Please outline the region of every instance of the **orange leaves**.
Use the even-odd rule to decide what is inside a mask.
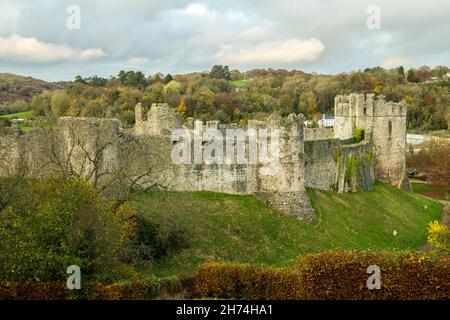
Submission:
[[[206,264],[199,267],[196,279],[198,297],[210,297],[248,299],[397,299],[444,299],[450,297],[450,259],[437,260],[430,256],[408,253],[363,252],[350,251],[329,251],[302,258],[297,269],[268,268],[255,266],[218,263]],[[369,265],[376,265],[380,267],[381,273],[381,290],[369,290],[366,285],[368,275],[366,271]]]

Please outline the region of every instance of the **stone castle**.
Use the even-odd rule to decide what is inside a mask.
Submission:
[[[135,109],[135,127],[131,130],[122,129],[117,119],[77,118],[65,117],[59,118],[56,133],[51,139],[44,129],[21,135],[12,132],[0,135],[0,176],[7,176],[23,172],[30,176],[46,176],[56,171],[63,171],[108,184],[118,176],[128,179],[130,184],[138,186],[153,186],[175,191],[210,191],[234,194],[251,194],[257,196],[274,208],[307,221],[314,217],[314,212],[306,192],[307,187],[339,192],[370,191],[375,180],[379,180],[400,188],[409,188],[409,182],[405,174],[406,120],[407,106],[403,103],[386,102],[383,98],[368,94],[352,94],[335,96],[335,128],[305,128],[303,116],[292,114],[284,118],[272,116],[266,121],[249,120],[247,125],[222,124],[217,121],[195,121],[189,117],[185,122],[166,104],[153,104],[147,113],[139,103]],[[274,175],[263,174],[265,167],[274,164],[248,163],[232,164],[210,163],[174,164],[171,157],[172,149],[181,141],[173,141],[170,134],[176,129],[183,129],[189,132],[206,130],[213,128],[224,132],[230,128],[246,131],[253,129],[277,130],[279,134],[279,160],[276,164],[278,173]],[[354,144],[355,128],[364,129],[364,140]],[[208,144],[203,142],[201,148],[207,148]],[[248,154],[248,141],[245,148]]]

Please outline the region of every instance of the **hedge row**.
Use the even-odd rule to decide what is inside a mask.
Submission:
[[[29,282],[16,282],[0,281],[0,300],[65,300],[69,297],[69,293],[64,284],[58,283]]]
[[[65,300],[82,299],[105,300],[141,300],[154,299],[163,296],[169,296],[178,294],[182,291],[181,284],[177,277],[169,277],[165,278],[151,278],[137,282],[128,282],[105,285],[100,283],[90,284],[82,284],[84,290],[68,290],[64,283],[26,282],[14,282],[0,281],[0,300]]]
[[[303,299],[302,292],[301,279],[299,271],[292,269],[270,268],[265,268],[246,265],[236,265],[221,263],[212,263],[203,265],[199,267],[196,279],[196,293],[197,297],[204,297],[227,298],[232,299],[236,298],[247,299],[278,299],[282,300],[297,299]]]
[[[450,259],[437,259],[429,255],[413,253],[392,253],[341,251],[329,251],[305,257],[300,260],[299,270],[301,271],[306,299],[390,299],[411,300],[450,299]],[[368,290],[367,285],[368,274],[367,269],[371,264],[379,267],[381,271],[381,289]]]
[[[151,278],[144,281],[132,283],[119,283],[105,286],[100,284],[96,286],[93,292],[92,299],[101,300],[145,300],[154,299],[166,295],[174,295],[180,293],[182,290],[181,283],[177,277],[168,277],[166,278]]]
[[[205,264],[199,267],[196,279],[197,297],[235,298],[240,299],[305,299],[309,300],[332,299],[450,299],[450,262],[449,258],[437,260],[432,257],[418,254],[367,253],[331,251],[309,256],[301,260],[298,268],[291,269],[268,268],[243,265],[236,265],[220,263]],[[381,271],[381,289],[367,289],[367,279],[371,274],[367,274],[367,268],[371,265],[377,265]]]
[[[196,281],[196,294],[200,297],[225,298],[232,299],[236,298],[241,299],[278,299],[282,300],[297,299],[302,299],[301,281],[300,272],[294,269],[266,268],[244,265],[236,265],[221,263],[212,263],[200,266],[198,270]]]

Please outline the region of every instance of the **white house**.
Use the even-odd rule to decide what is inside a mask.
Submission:
[[[335,122],[335,118],[334,115],[327,114],[323,114],[322,119],[321,119],[318,121],[319,127],[326,127],[324,128],[334,127]]]

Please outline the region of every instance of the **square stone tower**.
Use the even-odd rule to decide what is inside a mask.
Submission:
[[[405,176],[406,132],[406,126],[407,106],[404,102],[398,103],[390,102],[386,102],[383,96],[375,97],[375,94],[359,94],[353,93],[348,95],[339,95],[335,97],[335,115],[336,121],[334,130],[336,139],[345,140],[351,139],[355,128],[360,128],[364,129],[366,139],[370,139],[373,144],[373,155],[375,179],[388,183],[397,187],[401,187],[409,190],[409,185],[407,177]]]

